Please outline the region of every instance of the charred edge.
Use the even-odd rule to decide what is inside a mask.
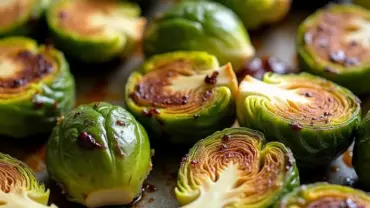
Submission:
[[[222,142],[225,143],[229,142],[229,141],[231,138],[231,136],[226,134],[222,136],[221,139]]]
[[[155,108],[151,108],[149,109],[144,109],[143,111],[143,115],[146,117],[152,117],[153,115],[157,115],[161,112],[157,109]]]
[[[205,78],[205,80],[204,80],[206,84],[210,84],[213,85],[217,83],[217,78],[219,74],[219,73],[218,71],[214,71],[211,76],[207,75]]]
[[[82,132],[79,136],[77,140],[78,145],[83,148],[86,149],[90,150],[97,149],[104,149],[107,148],[103,145],[99,143],[94,139],[92,135],[91,135],[86,132]]]
[[[301,124],[297,123],[298,122],[294,122],[290,124],[291,129],[296,132],[300,132],[298,131],[302,130],[302,128]]]
[[[81,112],[77,112],[74,114],[74,118],[76,118],[81,115]]]
[[[52,65],[49,61],[45,59],[43,55],[39,54],[34,54],[29,51],[25,50],[18,52],[16,59],[20,59],[25,63],[25,67],[22,72],[21,76],[15,79],[3,82],[0,82],[0,87],[15,88],[22,87],[29,83],[31,81],[35,79],[39,79],[42,78],[48,74],[52,71]]]

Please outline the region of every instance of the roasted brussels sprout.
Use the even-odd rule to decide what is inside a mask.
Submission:
[[[176,196],[181,205],[185,208],[214,207],[270,207],[284,194],[299,186],[299,177],[293,156],[290,150],[281,143],[277,142],[266,143],[264,136],[260,132],[245,128],[230,128],[222,131],[219,131],[195,144],[194,146],[182,160],[180,169],[178,174],[177,185],[175,190]]]
[[[9,208],[46,208],[50,206],[46,206],[49,198],[49,190],[45,190],[45,185],[39,184],[31,169],[27,165],[20,161],[8,155],[0,153],[0,207]]]
[[[370,57],[370,35],[369,31],[370,25],[370,12],[357,6],[349,5],[332,5],[327,8],[320,10],[305,20],[301,25],[298,31],[298,58],[302,69],[326,78],[338,83],[354,92],[356,94],[370,93],[370,85],[367,84],[370,79],[370,62],[368,61]]]
[[[361,183],[364,187],[370,188],[370,177],[369,173],[370,167],[370,156],[369,152],[370,146],[369,140],[370,142],[370,112],[369,110],[364,118],[359,128],[356,138],[354,149],[352,162]]]
[[[292,150],[299,166],[310,168],[320,166],[326,165],[333,159],[345,150],[346,150],[353,140],[353,134],[359,125],[361,116],[360,100],[348,90],[324,79],[306,73],[283,75],[268,73],[264,77],[263,82],[248,76],[241,82],[237,96],[237,113],[240,125],[261,131],[269,138],[282,142]]]
[[[71,110],[74,104],[74,96],[75,92],[74,85],[74,80],[69,71],[69,67],[62,53],[51,47],[47,46],[38,47],[36,42],[28,38],[16,37],[11,37],[0,40],[0,134],[18,138],[41,133],[47,133],[51,131],[59,116]]]
[[[326,208],[339,208],[343,207],[350,208],[370,207],[370,197],[365,193],[359,190],[344,186],[332,184],[324,183],[315,183],[317,184],[303,185],[295,190],[291,194],[285,195],[281,201],[275,205],[275,208],[293,208],[304,207],[317,208],[321,207]]]
[[[291,0],[213,0],[220,3],[228,7],[234,11],[240,18],[244,24],[247,29],[256,29],[261,26],[266,24],[278,22],[286,16],[290,9],[291,5]]]
[[[135,4],[118,0],[77,0],[64,0],[51,6],[47,15],[47,19],[49,27],[52,33],[53,39],[58,48],[62,49],[66,54],[78,60],[85,62],[102,62],[110,60],[121,55],[127,55],[133,50],[135,45],[141,37],[142,31],[145,24],[145,19],[139,18],[140,12],[139,6]]]
[[[209,2],[190,1],[188,2],[182,2],[167,11],[157,18],[153,20],[144,34],[144,51],[147,56],[151,56],[157,54],[174,51],[185,50],[205,51],[216,56],[221,64],[232,63],[234,70],[238,70],[246,60],[254,55],[254,49],[250,42],[248,34],[238,17],[229,9],[217,3]]]
[[[105,103],[92,103],[92,104],[80,106],[60,121],[54,129],[47,146],[46,157],[46,162],[48,170],[51,175],[61,186],[68,195],[69,200],[91,207],[98,207],[108,205],[115,205],[128,204],[141,193],[142,184],[151,170],[150,146],[146,131],[135,119],[134,117],[121,107]]]
[[[126,86],[126,103],[128,108],[138,119],[154,137],[163,139],[175,143],[185,143],[192,144],[202,138],[226,127],[230,127],[235,122],[235,103],[234,96],[237,90],[237,79],[230,64],[225,65],[220,67],[216,57],[204,52],[174,52],[158,55],[153,57],[144,63],[142,67],[131,75]]]
[[[0,37],[8,36],[13,35],[30,35],[34,33],[37,29],[36,27],[44,13],[52,0],[0,0]]]

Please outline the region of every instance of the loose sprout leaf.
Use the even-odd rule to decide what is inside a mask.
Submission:
[[[291,193],[283,197],[282,200],[275,205],[276,208],[285,208],[308,207],[370,207],[370,197],[365,193],[359,190],[349,187],[339,185],[323,183],[315,183],[317,184],[305,185],[298,188]]]
[[[267,73],[262,82],[249,76],[248,76],[241,82],[237,96],[237,111],[239,123],[243,126],[259,130],[265,133],[269,138],[280,141],[287,145],[291,149],[301,164],[310,166],[323,165],[329,162],[348,147],[352,140],[352,134],[359,124],[361,112],[359,99],[346,89],[326,80],[306,73],[286,75],[282,75]]]
[[[283,144],[274,142],[265,144],[265,140],[262,134],[259,132],[244,128],[234,128],[217,132],[205,139],[199,141],[182,160],[181,166],[179,171],[177,187],[175,190],[177,198],[184,208],[209,206],[210,207],[243,207],[247,206],[260,207],[267,207],[271,205],[284,193],[299,184],[299,179],[292,154]]]

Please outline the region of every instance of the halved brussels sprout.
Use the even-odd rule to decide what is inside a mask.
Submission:
[[[302,69],[321,76],[336,82],[358,94],[370,93],[370,85],[366,83],[370,80],[370,19],[370,12],[360,7],[352,5],[333,5],[320,10],[306,19],[301,25],[298,31],[298,57]]]
[[[244,24],[247,29],[255,29],[266,24],[274,23],[279,21],[285,17],[289,11],[291,6],[291,0],[213,0],[220,3],[228,7],[234,11],[240,18]]]
[[[40,133],[47,133],[51,131],[59,116],[71,110],[74,104],[75,89],[74,80],[69,71],[69,67],[62,53],[55,49],[49,46],[44,46],[38,47],[36,42],[31,39],[19,37],[13,37],[0,40],[0,134],[15,137],[25,137]]]
[[[357,132],[355,144],[354,149],[352,162],[361,183],[364,187],[370,188],[370,151],[369,153],[370,145],[370,112],[369,110],[364,118]]]
[[[121,55],[127,55],[132,52],[136,43],[141,39],[143,28],[145,24],[145,19],[140,17],[140,9],[138,5],[131,3],[118,0],[77,0],[63,0],[53,5],[48,12],[47,17],[48,24],[53,36],[53,39],[58,48],[62,49],[65,53],[81,61],[88,62],[103,62],[112,59]]]
[[[275,203],[283,194],[287,193],[299,185],[299,176],[293,156],[290,150],[281,143],[275,142],[266,143],[264,136],[260,132],[245,128],[230,128],[219,131],[195,144],[194,146],[182,160],[178,175],[177,184],[175,191],[177,199],[184,208],[189,208],[210,207],[214,208],[223,207],[269,207]]]
[[[49,0],[0,0],[0,37],[6,36],[17,35],[29,35],[35,32],[36,28],[36,24],[40,19],[49,5],[51,1]]]
[[[303,166],[308,168],[326,165],[341,153],[346,150],[353,140],[353,134],[360,122],[361,116],[360,100],[348,90],[324,79],[306,73],[283,75],[268,73],[264,76],[263,82],[248,76],[241,82],[237,96],[237,114],[240,125],[261,131],[269,138],[282,142],[292,150],[299,166]]]
[[[142,184],[151,170],[151,159],[150,146],[147,134],[144,128],[137,122],[133,116],[124,109],[120,107],[106,103],[94,103],[87,105],[81,105],[59,122],[54,129],[47,146],[46,157],[47,168],[52,177],[58,182],[67,194],[69,200],[91,207],[98,207],[108,205],[117,205],[128,204],[141,193]]]
[[[197,1],[193,2],[182,2],[167,11],[157,18],[153,20],[144,34],[144,51],[147,56],[168,52],[183,50],[204,51],[216,56],[221,64],[232,63],[234,70],[238,71],[245,61],[254,55],[254,49],[250,42],[249,36],[239,18],[229,9],[219,4],[211,2],[202,2]]]
[[[31,169],[27,165],[20,161],[8,155],[0,153],[0,207],[7,208],[46,208],[50,206],[47,206],[49,195],[49,190],[45,190],[45,185],[39,184]]]
[[[158,138],[177,143],[187,143],[192,144],[202,138],[226,127],[230,127],[235,122],[235,103],[234,96],[237,90],[237,79],[230,64],[225,65],[220,67],[216,57],[204,52],[174,52],[155,56],[145,62],[139,70],[130,75],[126,88],[126,103],[128,108],[150,133]]]
[[[370,207],[370,197],[365,193],[359,190],[344,186],[332,184],[324,183],[315,183],[317,184],[303,185],[295,190],[291,193],[283,197],[281,201],[274,206],[277,208],[301,208],[299,207],[316,208],[360,208]]]

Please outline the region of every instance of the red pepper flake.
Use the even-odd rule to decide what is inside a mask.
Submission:
[[[229,141],[231,138],[231,136],[226,134],[225,135],[221,137],[221,141],[224,143],[230,142]]]
[[[64,11],[60,11],[58,16],[59,16],[60,19],[65,19],[67,17],[67,13]]]
[[[116,125],[123,126],[125,126],[125,123],[123,121],[119,120],[117,120],[116,123]]]
[[[210,97],[212,96],[212,91],[211,90],[207,90],[203,96],[203,101],[205,101]]]
[[[196,165],[200,162],[196,160],[192,160],[191,163],[194,167]]]
[[[217,78],[219,74],[219,73],[218,71],[214,71],[211,76],[207,75],[205,78],[205,83],[214,85],[215,84],[217,83]]]
[[[301,130],[302,130],[302,126],[298,123],[294,123],[290,124],[292,129],[297,132]]]
[[[301,94],[304,95],[306,97],[312,97],[313,96],[311,92],[305,92]]]
[[[100,144],[94,139],[92,135],[91,135],[86,132],[82,132],[79,136],[77,140],[78,145],[83,148],[86,149],[91,150],[99,148],[105,148],[104,146]]]

